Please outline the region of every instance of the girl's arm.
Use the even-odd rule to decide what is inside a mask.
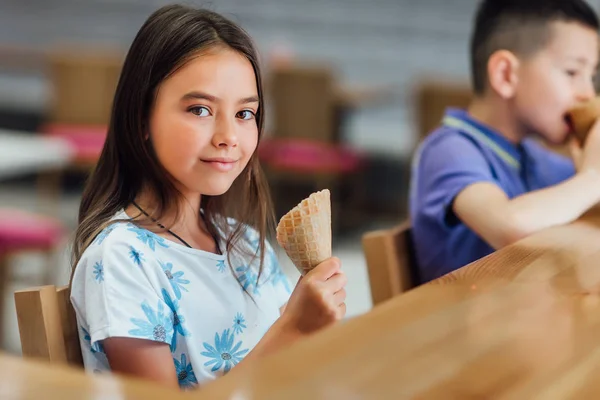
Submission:
[[[103,345],[112,371],[115,372],[150,380],[169,387],[175,388],[179,388],[178,380],[169,345],[165,343],[142,339],[138,339],[121,337],[112,337],[104,340]]]
[[[226,375],[227,379],[233,379],[252,365],[253,361],[266,356],[287,347],[303,337],[320,330],[333,324],[344,317],[346,312],[345,300],[346,296],[345,286],[347,281],[345,274],[341,270],[340,261],[336,258],[330,258],[320,264],[306,275],[300,279],[289,300],[281,309],[282,315],[271,327],[250,353],[234,368]]]
[[[247,369],[256,360],[288,346],[302,337],[328,326],[343,318],[346,310],[345,303],[346,293],[344,288],[347,281],[345,274],[340,270],[341,266],[338,259],[330,258],[319,265],[299,281],[288,303],[281,308],[283,314],[271,327],[250,353],[227,375],[228,379]],[[112,371],[153,381],[169,387],[178,388],[178,381],[170,349],[168,344],[149,340],[120,337],[112,337],[104,340],[103,345]]]

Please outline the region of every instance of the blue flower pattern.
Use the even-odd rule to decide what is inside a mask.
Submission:
[[[142,267],[142,262],[146,261],[145,260],[142,252],[137,250],[132,246],[130,246],[130,250],[129,255],[130,258],[138,267]]]
[[[238,278],[242,286],[243,290],[250,293],[250,289],[253,287],[252,293],[258,295],[260,294],[258,288],[258,276],[256,272],[249,266],[241,266],[236,268],[236,272],[238,273]]]
[[[82,328],[81,327],[84,338],[84,339],[88,344],[92,353],[104,353],[104,349],[102,344],[101,342],[97,342],[92,345],[91,344],[91,336],[86,329]]]
[[[94,265],[93,273],[95,276],[95,280],[99,283],[104,281],[104,268],[101,260]]]
[[[233,329],[235,334],[240,334],[244,332],[242,331],[248,327],[245,324],[246,321],[241,313],[237,313],[234,318],[233,325]]]
[[[158,307],[156,311],[145,301],[140,305],[146,317],[146,319],[131,318],[130,321],[139,328],[128,331],[130,334],[137,337],[168,343],[172,339],[173,331],[173,327],[171,315],[164,313],[164,307],[161,301],[158,302]]]
[[[188,365],[186,354],[181,354],[181,360],[173,359],[178,379],[179,385],[182,388],[191,388],[197,385],[198,383],[197,379],[193,370],[191,362]]]
[[[97,236],[95,240],[95,244],[100,245],[117,226],[117,224],[113,223],[102,230]]]
[[[129,318],[134,326],[127,332],[136,337],[169,343],[180,387],[189,388],[197,385],[198,381],[188,354],[182,353],[176,357],[178,335],[189,337],[190,333],[185,326],[186,319],[181,313],[179,301],[182,297],[182,292],[189,292],[190,280],[184,278],[184,271],[174,271],[173,262],[159,262],[164,273],[168,279],[172,289],[171,293],[165,289],[161,289],[162,299],[155,310],[146,300],[140,306],[146,318]],[[223,330],[221,334],[215,332],[214,343],[203,342],[204,351],[199,354],[209,359],[203,364],[213,372],[221,371],[226,374],[245,357],[250,348],[244,348],[241,338],[248,326],[243,314],[239,312],[234,315],[231,327]],[[270,281],[273,287],[280,284],[290,293],[289,282],[279,266],[272,248],[268,247],[265,259],[266,270],[264,283]],[[254,262],[250,265],[243,265],[234,269],[238,279],[244,290],[258,295],[263,281],[259,282]],[[136,233],[138,239],[153,251],[158,247],[168,248],[167,242],[162,237],[129,223],[128,231]],[[146,260],[142,252],[130,245],[128,256],[140,268]],[[84,340],[89,344],[92,352],[105,352],[100,341],[91,346],[91,337],[86,330],[82,328]],[[104,269],[101,261],[94,265],[93,274],[97,282],[104,282]],[[247,237],[248,243],[258,250],[260,237],[253,229]],[[98,235],[96,242],[101,244],[116,226],[115,224],[108,227]],[[224,273],[227,267],[225,260],[218,260],[216,266],[217,271]]]
[[[222,273],[224,273],[226,268],[226,265],[224,260],[219,260],[216,266],[218,271]]]
[[[275,270],[272,270],[271,277],[271,282],[273,286],[275,286],[279,284],[283,285],[284,288],[288,294],[291,294],[291,290],[287,276],[283,273],[279,267],[278,265]]]
[[[180,314],[178,301],[176,299],[172,299],[168,292],[164,289],[161,290],[163,297],[166,304],[172,312],[172,323],[174,332],[170,347],[172,352],[176,351],[177,343],[177,336],[178,332],[181,336],[189,336],[189,332],[185,329],[184,325],[185,321],[185,317]]]
[[[181,271],[173,272],[173,267],[172,263],[164,263],[160,262],[161,267],[163,271],[168,279],[175,294],[177,299],[181,299],[182,294],[180,290],[188,291],[183,285],[189,284],[190,281],[182,278],[185,272]]]
[[[286,275],[282,271],[280,267],[275,253],[269,244],[266,243],[265,265],[268,265],[268,278],[273,286],[280,284],[284,286],[284,288],[288,294],[292,292]],[[252,249],[254,249],[258,255],[258,253],[260,242],[260,235],[254,230],[249,230],[246,236]]]
[[[214,372],[219,371],[222,367],[225,374],[229,372],[232,367],[238,364],[249,350],[249,349],[239,350],[242,345],[242,341],[239,341],[234,347],[234,335],[229,329],[225,329],[220,337],[218,333],[215,334],[215,342],[214,347],[206,342],[202,343],[206,350],[200,354],[210,359],[203,365],[208,366],[212,366],[211,371]]]
[[[152,251],[155,251],[156,245],[166,248],[170,247],[166,243],[165,239],[145,229],[130,224],[128,231],[136,233],[138,239],[148,246]]]

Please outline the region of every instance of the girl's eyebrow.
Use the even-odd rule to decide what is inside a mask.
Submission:
[[[243,98],[238,102],[239,104],[258,103],[259,101],[259,100],[258,96],[252,96],[244,98]]]
[[[194,91],[186,94],[182,97],[182,100],[199,99],[206,100],[211,102],[216,103],[220,102],[220,98],[203,92]],[[246,97],[239,100],[237,104],[259,103],[259,98],[255,95]]]
[[[182,98],[182,100],[198,99],[207,100],[211,102],[217,102],[220,100],[218,97],[201,92],[195,91],[185,94]]]

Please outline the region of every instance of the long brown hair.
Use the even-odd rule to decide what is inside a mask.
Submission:
[[[127,54],[115,93],[107,138],[97,165],[86,184],[79,210],[79,221],[72,252],[73,273],[83,253],[98,234],[109,224],[116,213],[130,205],[144,187],[152,190],[157,202],[153,216],[159,220],[170,207],[178,206],[181,195],[175,187],[167,172],[158,161],[150,142],[144,139],[148,131],[150,115],[158,88],[163,81],[194,56],[213,47],[225,46],[238,52],[247,58],[254,70],[259,98],[259,106],[256,115],[259,143],[263,133],[264,109],[262,82],[257,53],[249,35],[233,22],[214,12],[180,5],[169,5],[161,8],[152,14],[138,32]],[[254,227],[260,235],[259,246],[253,254],[260,257],[259,277],[263,267],[266,237],[275,224],[268,187],[255,151],[245,168],[225,194],[218,196],[202,196],[201,206],[209,233],[225,241],[228,258],[234,250],[245,250],[236,244],[248,226]],[[238,223],[232,227],[226,218],[234,218]],[[176,221],[181,213],[177,207]]]

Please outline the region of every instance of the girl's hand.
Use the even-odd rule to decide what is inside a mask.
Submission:
[[[345,273],[341,271],[341,264],[338,258],[333,257],[324,261],[299,280],[280,319],[283,328],[303,334],[312,333],[330,325],[343,318],[347,312],[345,303],[346,295],[345,287],[347,280]]]

